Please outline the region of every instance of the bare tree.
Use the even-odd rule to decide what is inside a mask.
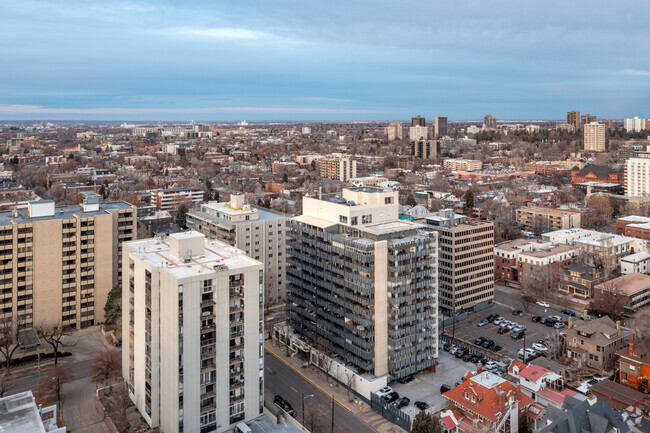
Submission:
[[[596,292],[594,302],[594,309],[602,311],[608,315],[613,320],[615,320],[622,314],[625,304],[629,298],[621,286],[620,282],[616,279],[612,279],[602,283],[595,288]]]
[[[9,390],[10,386],[7,379],[7,374],[1,374],[0,377],[0,398],[4,397],[8,390]]]
[[[120,356],[118,352],[114,350],[108,350],[99,353],[95,358],[91,366],[91,371],[94,382],[98,385],[106,385],[119,379],[121,375]]]
[[[65,384],[73,380],[73,376],[72,369],[67,366],[55,366],[48,370],[43,376],[40,383],[39,394],[41,398],[46,397],[51,397],[56,399],[58,405],[61,406],[63,398],[63,391]]]
[[[106,409],[111,419],[115,425],[118,431],[129,431],[131,427],[127,415],[127,411],[131,404],[131,401],[127,389],[126,384],[123,382],[117,384],[112,387],[112,395],[106,399],[105,404]]]
[[[523,290],[520,296],[520,299],[522,306],[523,311],[527,313],[532,305],[535,303],[535,298],[529,294],[526,290]]]
[[[348,370],[346,370],[344,374],[345,385],[346,385],[348,398],[351,402],[352,398],[352,391],[354,391],[356,383],[356,375],[352,372]]]
[[[304,423],[308,430],[312,433],[318,433],[324,426],[324,417],[319,405],[312,401],[310,401],[306,406],[305,410],[304,419]]]
[[[54,351],[55,366],[58,365],[59,348],[74,346],[77,343],[69,342],[67,337],[71,336],[73,332],[73,328],[65,327],[59,322],[58,324],[44,324],[36,327],[38,335],[52,347]]]
[[[10,374],[11,361],[15,352],[19,348],[18,341],[18,335],[21,327],[19,321],[15,325],[12,319],[7,318],[0,321],[0,352],[3,356],[5,360],[6,373]]]

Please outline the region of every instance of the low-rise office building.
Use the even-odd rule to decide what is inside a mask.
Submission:
[[[581,214],[578,212],[542,207],[528,207],[516,209],[516,218],[517,222],[532,229],[536,229],[542,232],[562,230],[577,228],[581,227]]]

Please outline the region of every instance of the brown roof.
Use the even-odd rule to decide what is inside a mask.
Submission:
[[[631,295],[649,287],[650,287],[650,275],[646,275],[638,273],[631,273],[626,275],[621,276],[600,284],[596,286],[597,289],[601,289],[609,291],[619,291],[624,294]]]
[[[629,360],[633,360],[638,363],[642,363],[650,365],[650,338],[645,340],[638,340],[640,341],[631,340],[629,343],[633,345],[633,355],[628,354],[630,353],[629,345],[620,350],[616,352],[616,354]]]
[[[645,398],[645,394],[625,386],[609,380],[602,380],[590,387],[592,392],[630,406],[642,404]]]

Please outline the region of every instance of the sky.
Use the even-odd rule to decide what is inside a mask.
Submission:
[[[451,120],[480,119],[488,112],[500,119],[562,119],[572,108],[601,118],[650,117],[649,2],[624,0],[465,1],[304,0],[168,1],[65,1],[0,0],[0,119],[213,121],[318,120],[402,120],[421,113],[424,117],[446,116]]]

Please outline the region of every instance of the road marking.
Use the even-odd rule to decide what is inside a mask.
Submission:
[[[279,360],[285,364],[297,373],[306,380],[316,387],[335,401],[342,407],[346,409],[347,411],[352,413],[353,411],[341,402],[328,392],[322,388],[317,384],[307,377],[302,373],[267,347],[264,348]]]
[[[290,386],[290,387],[295,393],[299,394],[299,392],[294,388]]]
[[[253,424],[255,424],[261,429],[265,432],[267,431],[260,425],[258,421],[254,421]]]

